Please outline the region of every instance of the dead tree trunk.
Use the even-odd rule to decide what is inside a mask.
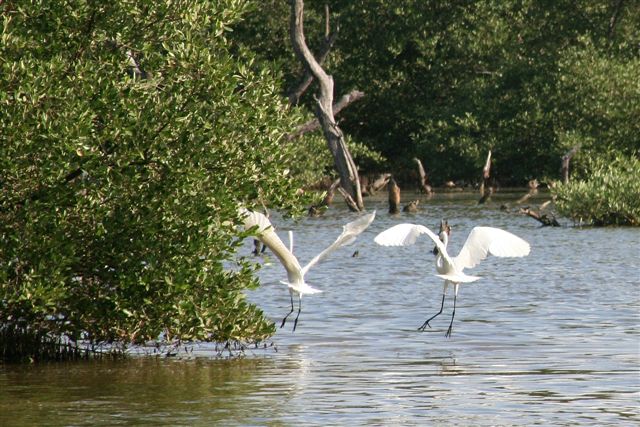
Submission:
[[[293,140],[309,132],[315,131],[321,127],[318,119],[313,119],[300,125],[292,132],[284,136],[288,142],[289,141]],[[337,115],[340,111],[351,103],[358,100],[364,96],[363,92],[357,90],[353,90],[350,92],[342,96],[338,102],[333,105],[333,109],[334,115]]]
[[[325,29],[324,42],[317,60],[319,64],[323,64],[327,57],[335,41],[337,35],[337,31],[330,35],[329,16],[329,9],[328,5],[325,5]],[[294,90],[289,94],[289,101],[290,105],[297,105],[301,97],[313,81],[314,75],[309,71],[307,71],[302,80]]]
[[[569,182],[569,168],[570,162],[572,158],[577,152],[579,149],[579,145],[575,145],[574,147],[563,156],[562,157],[562,169],[563,183],[566,184]]]
[[[334,83],[332,77],[327,74],[316,60],[306,44],[303,27],[303,10],[304,4],[303,0],[290,0],[292,9],[290,27],[293,49],[306,68],[318,82],[320,87],[320,96],[318,100],[315,113],[321,126],[330,151],[334,159],[334,165],[341,179],[341,185],[351,202],[347,198],[347,203],[352,210],[361,211],[364,207],[357,168],[346,145],[343,134],[335,121],[333,109],[333,95]]]
[[[369,194],[373,194],[382,188],[388,183],[391,178],[391,174],[389,173],[384,173],[380,175],[375,179],[373,181],[370,185],[367,186],[367,191]]]
[[[419,184],[421,189],[425,194],[429,195],[433,193],[432,187],[428,184],[428,178],[422,163],[419,158],[412,159],[417,163],[419,176]]]
[[[399,208],[401,199],[401,191],[395,180],[391,178],[388,183],[388,191],[389,213],[392,214],[396,214],[400,212]]]
[[[492,155],[491,151],[489,150],[485,164],[483,168],[482,175],[482,181],[480,187],[480,193],[483,195],[479,201],[479,205],[485,203],[491,196],[493,192],[493,189],[490,183],[491,154]]]

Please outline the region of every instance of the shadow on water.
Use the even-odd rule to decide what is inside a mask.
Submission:
[[[479,208],[476,194],[466,195],[441,195],[421,201],[419,213],[387,215],[385,199],[368,199],[369,209],[379,209],[375,223],[350,247],[344,248],[308,272],[307,280],[324,293],[305,297],[296,333],[286,326],[274,335],[275,347],[247,353],[244,358],[232,360],[197,358],[193,360],[143,359],[0,367],[0,425],[363,425],[630,425],[640,423],[640,312],[640,230],[627,228],[581,229],[572,227],[542,228],[530,218],[500,211],[500,198]],[[505,228],[531,242],[532,253],[524,259],[487,259],[472,271],[482,279],[460,288],[452,339],[443,338],[451,316],[452,300],[447,298],[443,312],[424,333],[415,330],[440,307],[442,283],[434,274],[432,246],[426,239],[406,248],[382,248],[373,243],[374,235],[399,222],[416,222],[435,229],[443,217],[453,225],[452,252],[456,254],[474,224]],[[273,221],[284,240],[289,229],[295,233],[295,252],[303,265],[330,243],[355,215],[336,205],[321,218],[304,218],[295,222],[273,215]],[[268,254],[255,261],[271,260],[259,272],[262,286],[248,295],[277,325],[290,308],[289,293],[279,281],[286,276],[283,267]],[[244,256],[251,252],[251,241],[246,244]]]

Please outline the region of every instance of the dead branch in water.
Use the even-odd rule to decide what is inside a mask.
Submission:
[[[395,180],[391,178],[388,183],[388,191],[389,213],[392,214],[396,214],[400,212],[399,208],[400,204],[401,197],[400,192],[401,194],[400,188],[397,184]]]
[[[520,208],[519,212],[537,220],[539,222],[544,226],[550,226],[559,227],[560,225],[553,214],[548,215],[543,213],[534,211],[527,207],[525,208]]]
[[[486,160],[485,164],[482,171],[482,181],[480,187],[480,192],[482,195],[478,203],[482,204],[489,200],[493,193],[493,189],[490,183],[491,156],[492,154],[490,149],[489,151]]]
[[[362,191],[363,195],[372,195],[384,187],[388,182],[391,176],[391,173],[385,173],[378,175],[375,179],[371,180],[365,175],[360,177],[360,182],[362,187]]]
[[[428,178],[422,163],[417,157],[413,159],[417,164],[419,176],[419,186],[424,193],[429,195],[433,193],[432,187],[428,184]]]

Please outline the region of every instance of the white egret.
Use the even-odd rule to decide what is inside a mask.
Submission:
[[[375,212],[364,215],[354,221],[343,226],[343,231],[335,241],[311,260],[308,264],[302,267],[293,253],[293,232],[289,232],[290,245],[288,249],[275,232],[274,227],[266,216],[258,212],[242,209],[245,230],[257,226],[256,237],[275,254],[287,271],[287,281],[280,281],[288,286],[291,298],[291,311],[283,318],[280,328],[284,326],[289,315],[293,313],[294,309],[293,294],[298,294],[299,306],[293,329],[295,331],[301,310],[301,301],[303,295],[323,292],[310,286],[305,282],[304,277],[309,269],[327,257],[330,253],[339,248],[355,241],[356,237],[366,229],[375,218]]]
[[[453,285],[454,291],[454,302],[451,322],[445,336],[449,338],[451,334],[459,285],[476,281],[479,277],[466,275],[463,270],[467,268],[473,268],[489,255],[501,257],[520,257],[528,255],[530,251],[530,246],[527,242],[511,233],[501,229],[490,227],[474,227],[470,233],[458,256],[452,258],[448,253],[447,249],[451,228],[446,221],[441,221],[439,236],[427,228],[421,225],[405,223],[396,225],[378,234],[374,240],[377,244],[385,246],[405,246],[414,244],[420,234],[426,234],[436,245],[433,251],[436,256],[436,276],[444,279],[443,295],[440,311],[425,321],[419,329],[424,331],[427,326],[431,327],[429,322],[442,313],[447,289],[449,285]]]

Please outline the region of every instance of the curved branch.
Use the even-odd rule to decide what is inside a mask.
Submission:
[[[293,48],[296,54],[303,63],[308,72],[312,74],[318,81],[320,85],[322,108],[328,113],[332,112],[331,108],[333,100],[333,80],[322,68],[308,47],[304,36],[303,17],[303,11],[304,5],[302,0],[291,0],[293,9],[290,23]]]
[[[292,132],[285,136],[286,140],[289,141],[296,139],[309,132],[314,131],[320,128],[320,124],[318,119],[312,119],[300,125]],[[334,103],[333,108],[334,114],[338,114],[343,109],[350,104],[362,98],[365,94],[358,90],[352,90],[352,91],[342,96],[338,102]]]

